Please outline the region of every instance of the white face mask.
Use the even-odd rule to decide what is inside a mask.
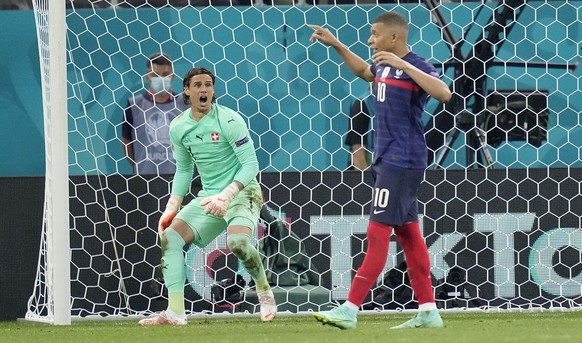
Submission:
[[[172,78],[171,76],[167,76],[165,77],[151,77],[150,80],[152,90],[156,93],[163,91],[169,92],[171,88],[171,84]]]

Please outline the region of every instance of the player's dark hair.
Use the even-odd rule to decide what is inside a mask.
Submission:
[[[203,67],[197,67],[190,69],[185,75],[183,79],[183,89],[187,88],[189,85],[192,78],[193,77],[197,75],[204,74],[208,75],[211,77],[213,86],[215,85],[215,81],[216,79],[215,75],[209,70]],[[185,104],[189,105],[190,103],[189,97],[184,91],[183,94],[183,99]],[[216,94],[214,94],[212,100],[213,103],[216,99]]]
[[[408,30],[408,23],[406,19],[402,14],[396,12],[392,12],[388,11],[390,12],[385,12],[381,14],[376,17],[373,23],[383,23],[386,25],[390,25],[399,26],[405,29],[406,30]]]
[[[149,56],[147,62],[146,61],[146,66],[149,70],[153,69],[153,65],[163,65],[170,66],[171,68],[172,64],[171,57],[167,54],[159,52],[153,54]]]

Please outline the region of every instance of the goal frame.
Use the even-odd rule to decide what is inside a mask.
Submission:
[[[39,1],[33,1],[38,39],[41,73],[46,163],[44,207],[42,236],[41,240],[46,239],[46,257],[41,249],[39,264],[45,263],[45,296],[47,301],[46,316],[38,316],[28,311],[25,320],[48,322],[55,325],[71,325],[70,235],[69,212],[68,134],[67,86],[66,23],[66,9],[64,1],[47,1],[43,10],[39,10]]]
[[[100,315],[93,312],[88,315],[75,313],[76,307],[75,300],[84,299],[85,293],[77,298],[75,273],[76,261],[75,253],[79,250],[91,255],[85,244],[79,249],[75,250],[75,220],[81,217],[86,218],[87,214],[75,216],[75,203],[69,194],[77,196],[74,170],[70,171],[69,158],[69,142],[74,142],[75,137],[69,136],[74,132],[70,115],[79,111],[73,110],[74,104],[70,100],[68,93],[74,95],[76,88],[67,83],[67,67],[71,67],[66,61],[74,62],[75,54],[69,50],[74,43],[75,34],[67,30],[76,27],[69,21],[70,27],[67,27],[67,11],[64,3],[52,3],[48,7],[48,0],[34,0],[35,9],[34,13],[37,25],[38,41],[38,46],[40,58],[43,104],[43,111],[45,136],[46,168],[45,196],[40,255],[38,261],[38,270],[35,283],[35,290],[29,302],[28,311],[25,319],[59,325],[70,325],[72,320],[86,319],[105,319]],[[478,214],[478,218],[471,224],[475,232],[471,231],[468,235],[459,235],[455,225],[455,232],[434,232],[430,243],[437,242],[446,246],[447,242],[443,243],[437,238],[445,240],[451,238],[466,239],[471,233],[473,241],[481,240],[488,242],[488,236],[494,237],[491,232],[513,235],[515,232],[505,232],[499,229],[509,221],[523,224],[520,219],[526,211],[529,219],[535,216],[535,211],[530,211],[530,199],[518,202],[518,205],[526,204],[527,210],[511,211],[502,208],[501,216],[493,216],[486,212],[472,211],[471,214]],[[445,188],[454,189],[454,193],[462,188],[456,186],[467,180],[475,191],[488,185],[496,180],[506,181],[511,191],[513,184],[518,191],[522,188],[519,180],[515,182],[515,177],[509,175],[510,170],[506,169],[506,175],[500,175],[504,170],[496,170],[484,169],[474,173],[465,171],[465,179],[458,183],[450,181],[454,179],[447,171],[442,173],[443,178],[430,183],[434,188],[434,192],[429,192],[436,198],[438,184],[444,184]],[[324,217],[323,209],[328,203],[336,202],[342,204],[347,204],[355,199],[337,201],[333,196],[337,196],[346,186],[342,171],[329,178],[330,183],[326,183],[322,179],[329,177],[325,172],[315,171],[315,179],[320,178],[322,183],[315,184],[324,190],[325,198],[329,196],[333,199],[328,202],[324,199],[319,203],[315,202],[321,211],[318,225],[319,231],[313,231],[325,236],[332,236],[329,228],[338,221],[337,216]],[[286,186],[294,181],[288,183],[282,182],[285,177],[284,172],[276,168],[276,172],[271,175],[261,174],[261,183],[266,185],[267,195],[280,213],[284,204],[295,201],[294,199],[273,199],[288,191],[290,197],[307,190],[307,184],[314,184],[310,181],[304,181],[303,177],[308,174],[299,169],[301,179],[299,188],[290,190]],[[492,280],[501,280],[501,287],[488,278],[479,284],[498,288],[502,296],[496,296],[494,300],[500,300],[508,289],[514,289],[515,279],[507,277],[506,271],[494,269],[495,276]],[[100,190],[99,199],[103,199],[112,194],[116,195],[115,182],[109,183],[109,179],[102,184],[101,174],[96,178],[89,181],[83,180],[88,184],[94,181],[99,183]],[[120,307],[115,307],[115,313],[106,319],[133,319],[149,312],[135,311],[128,305],[129,312],[117,311]],[[455,252],[455,263],[457,256],[464,252],[469,251],[476,256],[483,250],[502,245],[504,241],[491,238],[492,244],[487,244],[483,249],[474,249],[466,243],[464,248]],[[367,220],[363,209],[367,201],[356,200],[350,204],[357,207],[357,222],[363,222]],[[343,292],[349,288],[350,274],[347,272],[339,290],[333,289],[339,297],[332,299],[336,301],[343,300],[344,296]],[[547,174],[542,179],[531,175],[529,169],[525,171],[527,178],[533,178],[537,184],[547,179],[552,179],[550,171],[555,171],[548,165]],[[577,182],[578,178],[569,168],[564,171],[565,177],[556,179],[566,182]],[[441,223],[442,217],[448,217],[449,213],[443,213],[441,217],[429,217],[429,231]],[[114,276],[119,278],[120,285],[124,282],[126,275],[116,275],[117,269],[113,269],[102,274],[106,277]],[[354,226],[347,218],[354,213],[346,213],[342,205],[341,212],[341,222]],[[111,239],[105,243],[113,243],[113,250],[115,250],[115,263],[120,264],[115,244],[116,234],[111,233]],[[363,232],[356,228],[349,231],[352,236],[359,235],[356,239],[360,242],[364,242]],[[342,249],[335,255],[344,255],[349,256],[349,266],[356,264],[355,259],[350,250],[346,255]],[[302,221],[308,225],[318,222],[316,216],[313,222],[308,222],[309,218],[304,218],[300,216],[289,215],[289,218],[301,218],[296,221]],[[437,209],[441,207],[439,201],[430,202],[425,198],[423,204]],[[148,186],[148,191],[159,202],[167,193],[162,194],[154,192]],[[513,198],[507,199],[496,191],[496,196],[509,206]],[[509,303],[507,310],[514,310],[510,306],[521,306],[517,311],[523,310],[527,305],[522,303],[517,304]],[[347,187],[349,195],[353,197],[358,192],[355,187]],[[475,311],[492,310],[492,311],[503,310],[492,307],[488,309],[476,308],[470,309]],[[573,308],[579,306],[579,297],[569,305]],[[291,313],[285,312],[284,315],[305,315],[307,312]],[[157,202],[154,211],[144,211],[149,215],[159,210]],[[484,200],[477,194],[467,199]],[[196,312],[192,317],[207,316],[202,312]],[[506,256],[507,251],[498,252],[491,250],[500,256]],[[312,201],[312,190],[308,190],[308,201]],[[108,214],[105,210],[105,222],[110,226]],[[446,264],[441,262],[440,271],[444,273]],[[535,311],[538,303],[531,303],[530,308]],[[484,222],[489,223],[491,228],[479,226]],[[357,184],[365,188],[362,177]],[[540,229],[532,223],[527,228]],[[440,177],[441,173],[437,171],[431,175]],[[449,207],[449,201],[443,201],[445,208]],[[549,299],[548,304],[553,309],[553,300]],[[435,256],[444,261],[439,251]],[[339,174],[342,181],[333,181]],[[327,186],[341,184],[337,189]],[[575,197],[565,198],[569,201],[576,201]],[[220,316],[225,314],[215,312],[212,316]],[[42,300],[42,304],[38,305],[33,300]],[[527,197],[517,194],[518,200]],[[124,297],[125,304],[129,304],[128,297]],[[335,288],[337,284],[332,278],[332,284]],[[455,194],[455,201],[462,200]],[[526,282],[521,278],[520,287]],[[394,252],[399,251],[393,247],[389,249]],[[459,219],[455,217],[452,217],[456,224]],[[126,296],[125,289],[119,291]],[[365,310],[364,312],[378,313],[374,311]],[[568,209],[568,215],[575,211]],[[508,254],[514,253],[518,250],[511,250]],[[519,301],[532,299],[525,297]],[[344,239],[347,242],[352,238],[348,237]],[[334,256],[332,252],[325,257]],[[133,293],[143,295],[142,291]],[[323,241],[329,238],[317,238]],[[251,315],[247,312],[239,315]],[[71,162],[76,157],[71,155]],[[537,237],[538,233],[536,232],[532,237]],[[71,113],[67,107],[67,102],[70,107]],[[555,199],[544,199],[556,202]],[[106,171],[105,178],[110,175]],[[149,307],[147,311],[155,311]],[[202,294],[195,289],[196,294]],[[479,208],[480,203],[474,205]],[[81,115],[87,113],[80,111]],[[490,203],[484,202],[488,207]],[[127,86],[122,81],[123,87]],[[67,35],[70,39],[67,43]],[[99,166],[96,172],[100,172]],[[305,210],[301,208],[301,214]],[[544,226],[542,231],[548,228]],[[532,261],[520,261],[524,263]],[[254,300],[248,302],[254,304]],[[197,262],[196,266],[202,265]],[[540,214],[545,215],[547,211]],[[130,191],[131,196],[135,195]],[[557,186],[561,186],[560,181]],[[561,237],[566,237],[560,233]],[[218,246],[215,251],[219,250]],[[536,260],[532,262],[540,262]]]

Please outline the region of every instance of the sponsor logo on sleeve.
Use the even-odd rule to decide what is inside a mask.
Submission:
[[[248,142],[249,142],[249,138],[250,137],[246,136],[240,140],[235,142],[235,145],[238,147]]]

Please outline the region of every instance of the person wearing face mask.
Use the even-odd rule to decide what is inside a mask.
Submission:
[[[175,164],[172,154],[169,133],[170,122],[187,108],[182,99],[182,95],[177,95],[172,89],[172,83],[174,76],[171,58],[166,53],[154,53],[148,57],[146,64],[147,72],[144,78],[149,85],[148,89],[140,94],[132,96],[128,99],[124,114],[124,121],[122,125],[122,145],[124,153],[132,167],[135,174],[173,174],[175,170]]]

